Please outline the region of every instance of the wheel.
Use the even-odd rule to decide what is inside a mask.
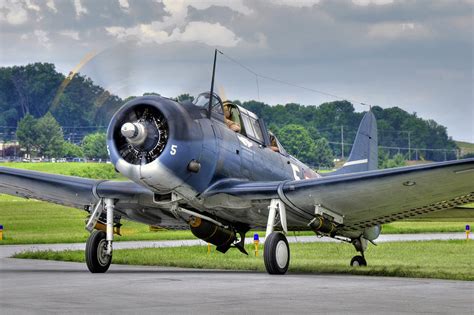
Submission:
[[[363,266],[367,266],[367,262],[366,262],[365,258],[359,255],[355,256],[351,259],[350,265],[353,267]]]
[[[272,233],[266,237],[264,247],[264,261],[266,269],[269,274],[285,274],[288,269],[290,258],[290,254],[288,242],[285,236],[281,233],[277,232]]]
[[[88,239],[86,245],[85,255],[86,261],[87,266],[90,272],[95,273],[105,273],[109,268],[112,259],[112,255],[107,255],[106,252],[107,249],[106,234],[104,231],[94,230],[91,234]]]

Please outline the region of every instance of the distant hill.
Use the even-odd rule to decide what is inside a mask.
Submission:
[[[460,155],[463,156],[470,153],[473,154],[474,154],[474,143],[465,142],[461,141],[455,141],[460,150]]]

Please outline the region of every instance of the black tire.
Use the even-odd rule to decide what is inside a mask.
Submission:
[[[363,266],[367,266],[367,262],[366,262],[365,258],[359,255],[358,255],[356,256],[355,256],[351,259],[350,266],[355,267]]]
[[[277,232],[273,232],[268,236],[266,237],[264,247],[264,261],[266,269],[269,274],[277,274],[281,275],[287,272],[290,260],[290,252],[288,242],[285,236],[281,233]]]
[[[105,273],[109,268],[112,259],[112,255],[107,255],[106,252],[107,245],[106,240],[106,233],[103,231],[96,230],[91,233],[88,239],[86,245],[85,255],[87,267],[91,273]]]

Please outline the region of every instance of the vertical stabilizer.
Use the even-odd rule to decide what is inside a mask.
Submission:
[[[378,147],[377,128],[376,119],[373,113],[369,110],[364,116],[359,126],[357,134],[348,159],[343,167],[334,172],[327,174],[330,175],[335,175],[353,173],[378,169]]]

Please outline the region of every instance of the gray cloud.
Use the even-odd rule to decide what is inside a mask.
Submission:
[[[22,64],[37,61],[48,61],[56,63],[61,71],[66,72],[77,64],[85,54],[93,50],[103,51],[82,70],[97,79],[118,89],[122,84],[122,93],[158,89],[170,94],[188,91],[194,92],[208,88],[213,45],[224,47],[224,51],[259,72],[306,86],[385,107],[398,106],[410,112],[417,112],[421,117],[434,119],[448,127],[448,131],[454,138],[474,142],[473,65],[473,1],[366,1],[368,5],[359,5],[352,1],[251,1],[233,2],[214,0],[185,3],[149,0],[127,1],[128,7],[121,6],[118,0],[99,1],[81,0],[82,13],[78,15],[74,1],[53,0],[55,10],[45,1],[12,0],[0,5],[1,65]],[[218,71],[219,82],[226,87],[226,95],[231,98],[258,98],[271,103],[298,102],[309,104],[317,104],[330,99],[324,96],[280,85],[261,79],[259,95],[256,89],[255,78],[221,56]]]

